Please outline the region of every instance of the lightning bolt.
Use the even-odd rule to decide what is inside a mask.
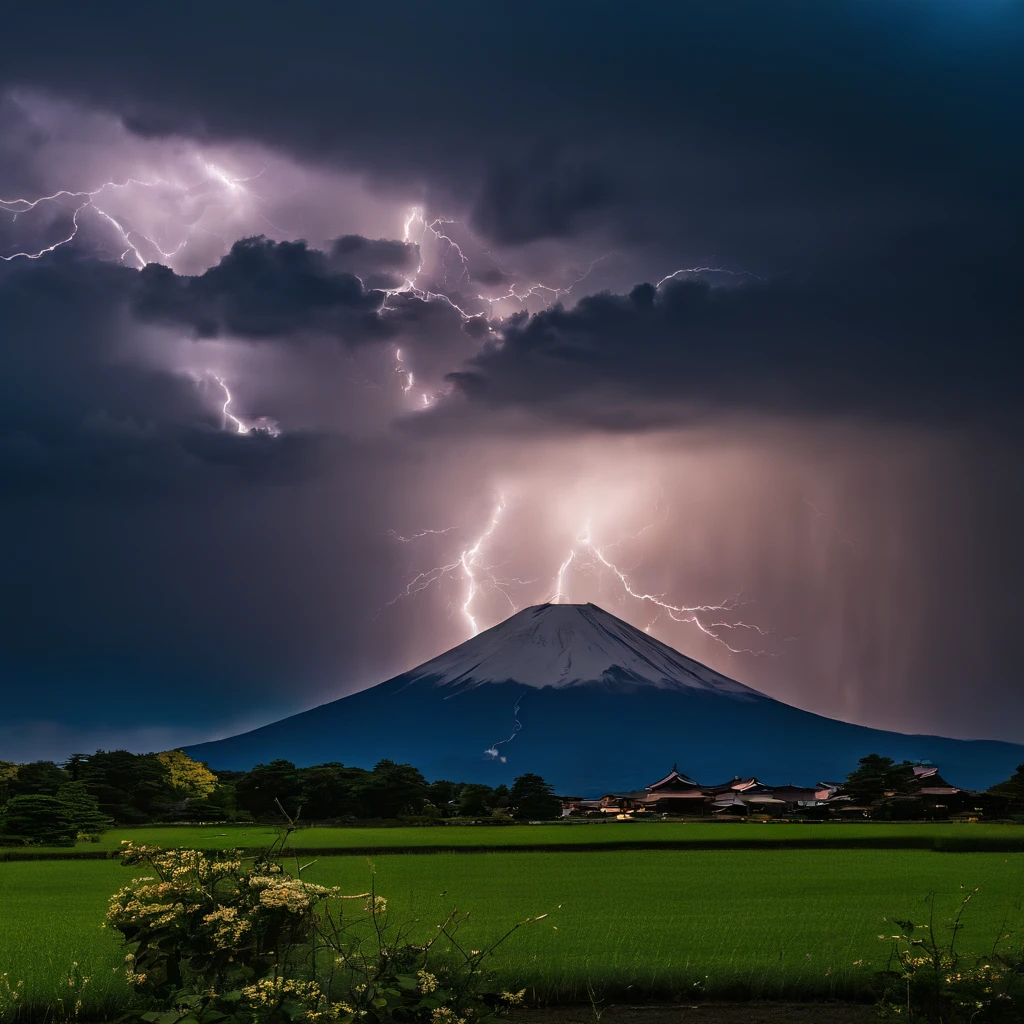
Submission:
[[[496,574],[501,565],[486,565],[480,557],[488,541],[500,527],[509,502],[504,494],[498,494],[488,522],[471,543],[449,562],[435,566],[412,576],[403,589],[383,605],[377,613],[446,579],[461,581],[461,596],[458,602],[461,614],[467,625],[470,637],[475,636],[480,632],[480,626],[473,610],[474,603],[481,593],[498,592],[505,598],[514,613],[520,608],[512,596],[511,590],[537,583],[537,579],[508,578]],[[425,529],[407,537],[394,531],[387,532],[397,540],[406,543],[429,535],[453,532],[455,527],[440,529]]]
[[[230,390],[222,377],[214,373],[213,378],[221,388],[224,394],[224,402],[222,406],[223,428],[227,430],[229,421],[234,427],[236,432],[240,434],[247,434],[250,428],[243,423],[244,422],[229,411],[229,407],[233,400]]]
[[[495,305],[504,301],[513,301],[522,306],[529,298],[541,298],[547,305],[567,295],[590,276],[598,265],[616,254],[608,253],[592,260],[585,272],[567,285],[559,287],[538,282],[524,287],[513,283],[505,294],[492,297],[479,293],[471,297],[481,305],[475,309],[468,309],[456,302],[449,294],[422,287],[419,281],[424,272],[426,244],[428,240],[441,246],[439,262],[444,287],[449,289],[472,279],[470,263],[463,249],[446,231],[448,225],[464,226],[458,221],[440,216],[428,221],[422,207],[414,206],[408,210],[403,223],[402,239],[405,243],[417,245],[420,256],[416,270],[398,287],[386,291],[382,314],[396,311],[391,302],[396,296],[407,294],[425,302],[436,301],[444,303],[457,313],[464,322],[485,315],[489,321],[493,318]],[[414,371],[408,366],[400,348],[394,348],[394,371],[401,381],[402,394],[409,396],[418,387]],[[438,392],[420,390],[417,407],[423,409],[432,407],[440,397]],[[448,261],[454,254],[459,271],[450,270]]]
[[[507,763],[507,758],[501,755],[497,748],[502,745],[510,744],[522,729],[522,725],[519,719],[521,701],[525,695],[525,691],[517,700],[514,706],[513,712],[514,722],[512,731],[507,739],[496,741],[491,747],[484,751],[485,756],[503,763]]]
[[[564,575],[576,559],[581,549],[598,565],[610,571],[626,595],[638,602],[652,604],[659,609],[658,615],[664,613],[675,622],[691,624],[733,654],[749,654],[757,656],[778,656],[775,652],[733,646],[716,631],[720,629],[747,629],[764,636],[770,635],[770,631],[746,622],[702,622],[701,613],[734,611],[741,603],[737,595],[720,603],[695,605],[673,604],[662,594],[645,592],[635,588],[626,569],[613,562],[608,553],[613,544],[600,548],[593,538],[589,521],[578,533],[575,545],[560,566],[555,577],[555,585],[551,603],[559,603],[564,597]],[[657,615],[644,630],[648,633],[657,620]]]
[[[63,203],[70,200],[75,203],[72,215],[72,229],[69,235],[49,245],[33,251],[22,251],[0,256],[0,260],[10,262],[19,259],[38,259],[72,242],[80,231],[82,214],[91,210],[99,220],[113,228],[124,248],[119,258],[120,262],[125,262],[130,254],[140,270],[147,263],[139,247],[144,242],[151,246],[164,260],[170,260],[181,251],[196,230],[204,230],[190,224],[183,240],[173,249],[165,250],[152,238],[135,229],[127,228],[115,217],[100,206],[103,196],[135,187],[143,190],[161,187],[171,188],[182,195],[188,195],[203,183],[176,185],[163,178],[146,181],[132,177],[119,182],[108,181],[91,190],[74,190],[62,189],[48,195],[35,198],[0,199],[0,209],[12,214],[14,219],[46,203]],[[251,181],[263,172],[243,178],[232,178],[217,166],[205,163],[206,181],[214,181],[231,193],[246,193],[243,182]]]
[[[455,531],[457,527],[444,527],[446,528],[434,529],[430,528],[419,531],[408,536],[401,535],[394,530],[389,530],[384,534],[402,543],[410,543],[427,536],[434,535],[444,535]]]
[[[724,266],[698,266],[687,268],[680,268],[665,276],[657,282],[656,288],[660,288],[669,281],[685,275],[696,275],[708,273],[722,274],[737,278],[750,278],[763,282],[763,278],[749,271],[736,271]]]
[[[499,527],[502,515],[506,508],[505,497],[500,495],[488,526],[471,547],[462,552],[459,561],[466,580],[466,588],[462,611],[469,625],[471,636],[476,636],[479,632],[479,626],[470,608],[479,590],[477,573],[482,567],[479,562],[480,552],[485,543]]]
[[[281,431],[277,423],[267,417],[260,417],[248,423],[230,411],[234,398],[223,376],[212,371],[200,374],[187,369],[184,374],[190,378],[195,385],[200,386],[209,381],[214,382],[221,391],[223,398],[221,405],[222,430],[237,434],[246,435],[254,432],[266,434],[275,437],[280,435]]]
[[[529,299],[539,299],[547,306],[564,298],[590,277],[598,265],[614,257],[617,253],[609,252],[592,260],[586,270],[567,285],[559,286],[538,282],[526,285],[514,281],[503,294],[491,296],[478,292],[471,297],[480,305],[475,309],[469,309],[455,301],[451,295],[423,287],[419,283],[425,268],[426,242],[440,246],[439,268],[444,287],[449,290],[473,279],[470,262],[462,247],[448,233],[449,226],[456,225],[466,229],[462,222],[442,216],[429,220],[421,206],[413,206],[407,212],[403,222],[402,239],[408,244],[416,244],[420,254],[418,266],[401,286],[387,292],[382,314],[395,308],[388,303],[396,295],[409,294],[423,301],[437,301],[445,303],[465,321],[485,315],[488,321],[494,320],[496,306],[503,302],[513,302],[523,307]],[[721,274],[736,278],[764,279],[748,271],[735,271],[723,265],[698,265],[674,270],[657,281],[658,288],[670,281],[685,275]],[[415,375],[406,362],[400,349],[395,348],[395,373],[401,378],[403,395],[409,396],[418,387]],[[436,392],[420,390],[416,408],[425,409],[435,405],[440,395]],[[454,257],[456,266],[453,270],[448,263]]]
[[[600,546],[594,538],[590,521],[586,522],[577,533],[575,542],[552,576],[553,584],[546,598],[552,604],[567,600],[566,578],[571,569],[585,574],[607,570],[626,598],[658,609],[644,630],[649,634],[663,614],[676,623],[691,625],[732,654],[778,657],[781,652],[734,645],[722,635],[722,630],[747,630],[761,637],[773,636],[773,632],[747,620],[727,621],[713,613],[732,613],[745,604],[737,594],[720,602],[689,605],[669,601],[664,593],[647,593],[634,585],[631,574],[637,567],[625,568],[611,555],[614,549],[629,540],[635,540],[660,523],[667,521],[668,509],[663,504],[663,491],[656,503],[662,514],[634,533],[621,536],[616,540]],[[383,606],[378,612],[445,579],[459,579],[463,582],[460,609],[471,637],[480,633],[480,624],[473,605],[481,593],[497,591],[505,597],[514,613],[520,607],[513,595],[514,588],[527,587],[540,581],[500,577],[496,573],[497,566],[485,565],[480,557],[483,549],[501,528],[508,503],[504,495],[499,495],[488,522],[472,542],[450,561],[415,574],[400,592]],[[426,529],[407,537],[390,530],[389,535],[402,542],[410,542],[426,536],[451,532],[454,528]]]

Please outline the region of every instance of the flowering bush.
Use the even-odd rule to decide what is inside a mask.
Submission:
[[[881,1019],[914,1021],[927,1024],[1018,1024],[1024,1017],[1024,949],[1010,945],[1013,935],[998,935],[988,956],[966,955],[957,950],[957,940],[965,910],[978,889],[974,889],[965,895],[949,928],[949,939],[942,942],[936,934],[934,893],[928,899],[930,921],[927,925],[906,921],[895,921],[901,932],[890,936],[879,935],[879,940],[892,942],[889,970],[883,973],[884,993],[879,1009]]]
[[[129,948],[123,970],[146,1008],[140,1018],[155,1024],[280,1024],[287,1022],[362,1024],[403,1021],[437,1024],[474,1024],[506,1006],[521,1002],[524,994],[494,991],[481,966],[498,943],[485,950],[465,950],[456,935],[465,914],[453,910],[426,945],[415,945],[387,921],[387,900],[372,890],[356,894],[307,882],[285,871],[271,853],[247,862],[238,851],[163,850],[124,842],[120,855],[124,865],[144,867],[152,873],[137,877],[111,897],[105,924],[121,932]],[[529,920],[511,927],[501,941]]]

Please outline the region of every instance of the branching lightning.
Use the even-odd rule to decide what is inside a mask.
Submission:
[[[450,561],[415,574],[401,591],[385,604],[383,608],[391,607],[403,598],[410,597],[446,579],[461,580],[462,595],[458,602],[460,612],[467,625],[470,636],[475,636],[481,631],[474,608],[475,601],[482,594],[496,592],[503,596],[514,613],[520,607],[512,597],[512,589],[526,586],[539,581],[532,579],[508,578],[496,574],[501,565],[483,562],[482,555],[487,543],[499,528],[509,503],[504,494],[499,494],[492,509],[490,520],[472,542]],[[456,531],[455,526],[441,529],[426,529],[407,536],[388,530],[388,535],[401,542],[407,543],[429,535],[444,534]]]
[[[450,230],[460,222],[439,216],[431,219],[416,205],[404,217],[402,240],[419,248],[419,263],[399,287],[386,291],[381,315],[400,312],[397,301],[403,294],[423,301],[445,303],[464,321],[481,318],[490,324],[500,303],[515,303],[521,308],[532,299],[547,305],[562,299],[590,277],[598,265],[614,256],[611,252],[594,259],[583,273],[566,285],[513,281],[501,295],[474,293],[469,286],[475,279],[468,256]],[[0,255],[2,261],[36,260],[74,242],[88,216],[119,240],[120,262],[144,268],[148,252],[169,263],[188,243],[194,231],[204,229],[191,222],[176,245],[166,249],[107,207],[107,198],[128,190],[169,189],[186,196],[205,186],[231,197],[253,196],[245,185],[263,173],[235,178],[215,164],[202,161],[202,181],[185,187],[162,178],[108,181],[91,190],[64,189],[36,198],[0,199],[0,209],[16,219],[49,203],[71,209],[71,228],[63,237],[40,248]],[[635,567],[625,567],[613,552],[624,539],[602,543],[595,538],[589,520],[577,532],[575,541],[548,580],[554,583],[547,597],[555,603],[565,600],[569,573],[606,572],[625,598],[657,609],[645,630],[649,632],[663,617],[693,626],[733,654],[762,655],[772,653],[731,644],[721,633],[726,630],[747,630],[765,637],[770,632],[750,622],[716,620],[714,613],[733,613],[742,603],[735,597],[719,603],[688,606],[668,600],[664,594],[648,593],[634,583]],[[415,574],[385,607],[446,580],[457,582],[461,594],[453,602],[472,637],[481,630],[479,600],[485,594],[500,592],[513,612],[520,607],[515,594],[538,581],[504,577],[486,553],[503,527],[508,504],[504,494],[498,495],[487,522],[459,553],[443,563]],[[239,415],[225,375],[207,370],[198,380],[214,382],[221,392],[220,412],[223,430],[244,436],[256,430],[278,435],[277,425],[265,419],[248,420]],[[402,348],[395,346],[393,369],[402,391],[420,410],[434,406],[443,392],[423,387]],[[718,274],[759,279],[755,274],[711,265],[677,269],[657,282],[658,287],[685,275]],[[400,543],[411,543],[429,536],[457,532],[455,527],[412,531],[408,536],[389,530],[387,535]],[[423,283],[429,246],[431,253],[433,288]],[[631,539],[654,527],[653,521]],[[455,289],[470,295],[462,299]]]
[[[230,408],[234,399],[225,379],[221,374],[211,371],[200,374],[193,371],[185,371],[186,375],[198,386],[202,386],[212,381],[221,392],[223,399],[220,407],[221,415],[221,429],[231,433],[245,435],[255,432],[277,437],[281,432],[276,422],[266,417],[261,417],[248,422],[233,413]]]
[[[662,515],[635,532],[599,546],[588,520],[578,532],[574,543],[551,577],[552,585],[547,594],[536,596],[553,604],[567,601],[567,575],[572,570],[585,574],[608,573],[625,599],[653,606],[657,611],[644,630],[649,633],[663,615],[677,623],[691,625],[731,654],[777,657],[780,652],[735,645],[722,635],[723,630],[745,630],[763,637],[772,636],[774,632],[751,622],[714,617],[714,613],[732,613],[747,603],[736,594],[720,602],[689,605],[669,601],[665,594],[647,592],[634,585],[631,575],[638,566],[624,567],[612,556],[612,550],[628,541],[635,541],[655,526],[667,520],[668,510],[662,506]],[[402,590],[383,607],[388,607],[446,579],[461,580],[462,592],[459,605],[471,637],[480,633],[479,613],[474,611],[474,604],[481,593],[497,591],[503,595],[514,612],[522,605],[513,595],[513,589],[526,587],[541,581],[499,577],[496,573],[497,566],[484,564],[480,556],[487,543],[501,528],[508,501],[500,494],[487,524],[468,547],[450,561],[414,575]],[[390,530],[389,535],[402,542],[408,543],[426,536],[452,532],[454,528],[421,530],[407,537]]]
[[[133,228],[128,228],[100,205],[104,197],[132,188],[149,190],[161,187],[169,188],[184,196],[193,193],[201,183],[189,185],[176,185],[163,178],[146,181],[135,178],[128,178],[121,182],[108,181],[91,190],[75,190],[61,189],[51,194],[35,198],[0,199],[0,209],[11,214],[14,219],[48,203],[65,204],[70,201],[73,206],[71,231],[67,236],[42,248],[0,255],[0,259],[9,262],[19,259],[35,260],[72,242],[78,235],[83,214],[90,211],[101,221],[113,229],[124,248],[119,258],[121,262],[126,262],[130,253],[132,262],[141,269],[147,262],[139,247],[145,242],[165,260],[170,260],[181,251],[195,230],[202,230],[194,224],[189,226],[183,239],[173,249],[165,250],[151,237]],[[242,178],[232,178],[216,165],[205,163],[206,182],[216,182],[219,187],[230,193],[246,193],[243,183],[254,179],[264,172]]]
[[[233,400],[231,393],[222,377],[214,373],[213,378],[224,392],[225,399],[222,407],[223,429],[228,429],[229,422],[234,426],[236,433],[245,434],[249,432],[250,428],[244,424],[245,423],[229,411],[229,407]]]
[[[555,577],[554,591],[550,599],[551,603],[560,603],[565,598],[565,574],[574,563],[578,564],[581,553],[589,558],[589,567],[597,566],[610,571],[621,587],[624,594],[638,602],[652,604],[660,610],[644,631],[649,632],[660,614],[664,613],[675,622],[691,624],[733,654],[749,654],[757,656],[776,656],[775,652],[733,646],[716,631],[721,629],[750,630],[762,636],[768,636],[771,632],[751,623],[722,621],[704,622],[700,616],[705,613],[733,611],[742,604],[738,595],[719,603],[690,605],[674,604],[667,600],[664,594],[644,592],[635,588],[629,576],[630,571],[613,562],[608,553],[613,543],[600,548],[593,538],[589,521],[577,535],[576,543],[559,567]]]
[[[525,691],[517,700],[514,706],[513,713],[514,722],[512,731],[508,738],[493,743],[491,747],[484,751],[484,755],[493,760],[497,760],[503,763],[507,763],[507,758],[500,753],[498,749],[499,746],[511,743],[523,727],[519,719],[521,701],[525,695]]]

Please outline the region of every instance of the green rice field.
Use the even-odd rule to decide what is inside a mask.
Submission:
[[[925,896],[937,893],[939,927],[944,927],[968,891],[979,887],[964,918],[961,946],[985,953],[996,937],[1023,925],[1020,898],[1024,890],[1024,855],[1013,853],[944,853],[921,849],[701,849],[591,849],[517,852],[491,851],[405,854],[385,851],[372,857],[376,891],[389,899],[389,920],[425,937],[453,906],[472,912],[460,935],[474,948],[482,948],[518,920],[545,913],[548,917],[519,931],[498,951],[494,965],[508,988],[526,987],[536,999],[586,1001],[588,985],[611,998],[788,998],[868,998],[872,973],[884,965],[889,946],[878,938],[897,930],[886,918],[926,919]],[[25,981],[27,1016],[38,1017],[67,991],[66,971],[75,960],[90,978],[84,1015],[99,1020],[121,1010],[128,995],[116,969],[124,957],[113,934],[99,928],[108,896],[132,875],[112,859],[0,863],[0,972]],[[356,893],[369,888],[370,868],[364,855],[323,855],[302,876]],[[514,835],[569,833],[631,833],[648,825],[632,823],[575,829],[558,826],[494,829],[445,829],[445,833],[481,834],[506,842]],[[183,846],[183,829],[132,831],[136,840]],[[839,826],[852,834],[879,827],[892,837],[920,828],[935,831],[972,826]],[[742,825],[736,832],[771,835],[772,826]],[[785,834],[800,835],[799,826],[780,825]],[[338,845],[334,834],[322,838],[329,849]],[[268,838],[259,830],[248,830],[252,840]],[[732,826],[710,824],[715,834]],[[210,833],[194,830],[197,843]]]
[[[734,848],[763,845],[936,849],[1003,852],[1024,851],[1024,826],[981,823],[887,823],[867,822],[788,823],[749,821],[741,822],[583,821],[547,824],[504,826],[449,825],[424,827],[308,827],[294,833],[290,846],[307,851],[374,852],[381,850],[512,849],[528,847],[625,847],[640,846]],[[239,848],[251,851],[265,849],[274,841],[278,831],[267,825],[118,827],[104,834],[98,843],[78,843],[74,850],[41,847],[0,849],[0,860],[45,855],[76,855],[99,856],[117,850],[123,840],[166,847],[187,846],[204,849]]]

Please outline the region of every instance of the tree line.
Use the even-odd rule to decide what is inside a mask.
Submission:
[[[921,781],[916,777],[914,763],[908,761],[896,762],[891,758],[874,753],[860,759],[857,768],[848,775],[841,791],[855,804],[873,808],[882,812],[908,813],[908,805],[916,799],[922,788]],[[1024,814],[1024,765],[1020,765],[1009,779],[993,786],[983,794],[963,793],[963,800],[970,803],[984,802],[986,817]]]
[[[431,821],[453,818],[545,820],[561,814],[561,802],[545,779],[530,773],[517,777],[511,787],[439,780],[429,783],[414,766],[383,759],[370,771],[333,762],[303,768],[280,758],[246,771],[214,771],[178,750],[144,754],[101,750],[91,754],[75,754],[62,763],[43,760],[22,764],[0,761],[0,844],[71,845],[81,837],[96,837],[111,825],[141,825],[158,822],[275,820],[283,812],[306,821],[336,822],[372,819]],[[920,789],[911,764],[869,754],[848,777],[842,790],[858,805],[897,809]],[[1024,768],[1021,764],[1012,777],[988,790],[986,816],[1024,814]]]
[[[517,777],[511,787],[439,780],[430,784],[414,766],[383,759],[371,770],[330,763],[301,768],[286,760],[274,760],[247,771],[214,771],[178,750],[145,754],[102,750],[89,755],[75,754],[65,762],[39,761],[22,764],[0,761],[0,844],[71,845],[80,837],[96,837],[112,824],[140,825],[158,822],[275,820],[282,811],[307,821],[402,818],[425,821],[456,817],[507,819],[548,819],[560,816],[562,805],[545,779],[530,773]]]

